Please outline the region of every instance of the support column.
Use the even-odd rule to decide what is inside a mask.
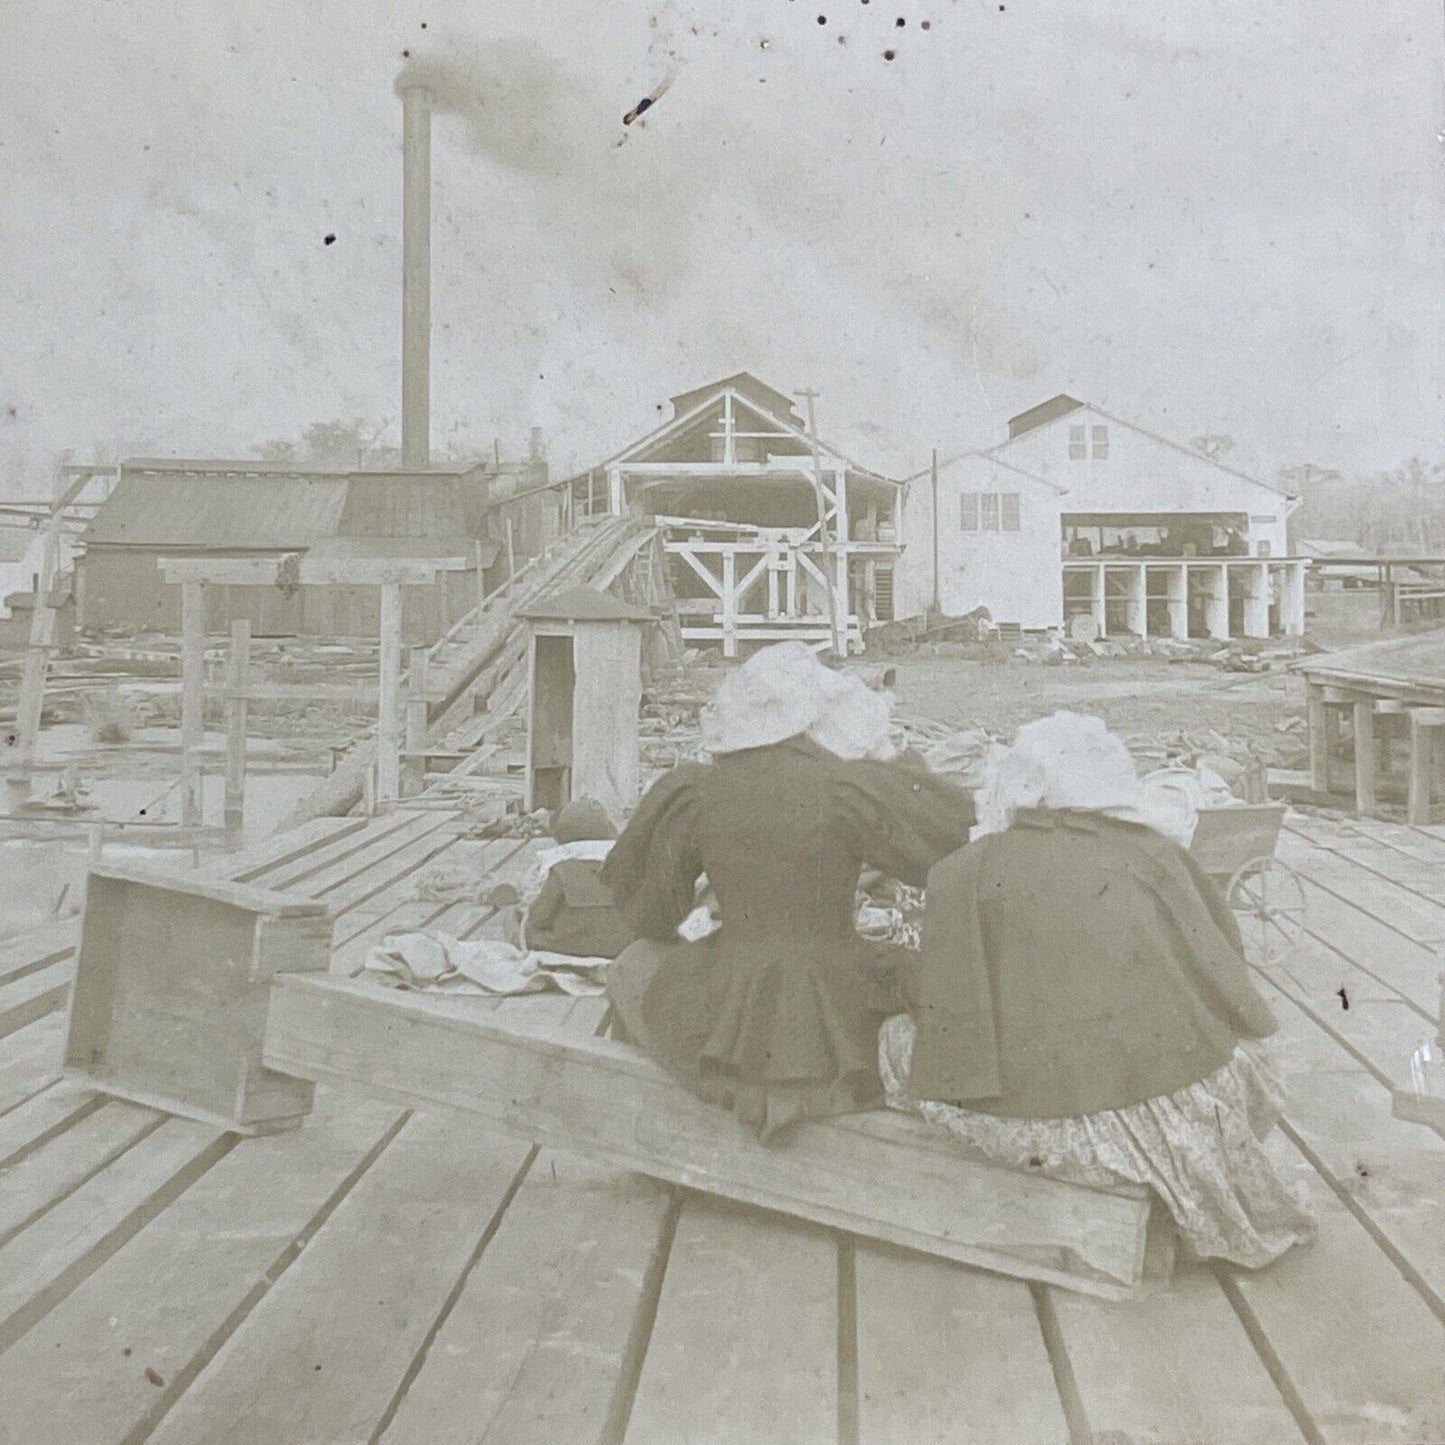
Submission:
[[[722,578],[721,619],[723,655],[729,659],[737,656],[737,635],[736,612],[737,608],[736,585],[736,551],[730,547],[722,552]]]
[[[767,613],[769,620],[777,620],[779,613],[779,555],[776,549],[770,549],[767,562]]]
[[[182,586],[182,684],[181,707],[181,821],[183,826],[199,828],[203,819],[203,786],[201,750],[204,740],[205,586],[198,582],[184,582]]]
[[[1376,808],[1376,767],[1377,757],[1374,732],[1374,700],[1365,696],[1353,702],[1353,739],[1356,803],[1356,811],[1362,816],[1372,816]]]
[[[1213,565],[1206,569],[1210,588],[1206,603],[1206,629],[1210,637],[1220,640],[1228,640],[1230,635],[1229,622],[1229,592],[1227,569],[1221,565]]]
[[[1283,571],[1283,592],[1281,600],[1281,622],[1286,636],[1303,636],[1305,629],[1305,562],[1293,560],[1287,563]]]
[[[1125,620],[1126,630],[1142,638],[1147,635],[1147,595],[1144,563],[1132,568],[1115,568],[1116,572],[1123,578],[1125,585]]]
[[[1167,574],[1168,608],[1170,637],[1185,641],[1188,636],[1187,569],[1183,563],[1169,566]]]
[[[625,503],[622,473],[620,467],[614,466],[608,469],[609,495],[609,512],[613,515],[622,515],[625,509]]]
[[[423,791],[425,784],[425,753],[427,725],[428,656],[426,647],[414,646],[408,651],[407,692],[405,723],[405,755],[401,769],[401,791],[403,796],[415,796]]]
[[[244,802],[247,744],[248,703],[245,695],[249,679],[249,651],[251,632],[249,619],[237,619],[231,625],[226,711],[227,721],[227,743],[224,808],[224,823],[227,847],[240,847],[244,830]]]
[[[383,807],[396,801],[400,794],[400,734],[402,618],[401,587],[396,581],[381,584],[379,641],[380,645],[376,763],[377,767],[376,803]]]
[[[1103,564],[1097,564],[1092,568],[1090,577],[1091,597],[1091,613],[1095,622],[1098,637],[1103,640],[1107,635],[1107,620],[1105,570]]]
[[[1307,713],[1309,756],[1312,792],[1327,795],[1331,790],[1331,757],[1335,719],[1334,711],[1325,703],[1323,686],[1311,682],[1307,687]]]
[[[1445,708],[1417,708],[1410,712],[1408,793],[1407,798],[1407,820],[1410,825],[1427,826],[1432,820],[1432,795],[1434,791],[1435,755],[1445,744]]]
[[[1247,569],[1246,576],[1248,585],[1244,603],[1244,634],[1251,638],[1269,638],[1269,568],[1267,563],[1262,562]]]

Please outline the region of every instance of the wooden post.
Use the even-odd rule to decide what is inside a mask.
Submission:
[[[476,604],[479,614],[483,608],[486,600],[482,542],[478,539],[474,545],[474,555],[476,579]]]
[[[509,579],[516,573],[516,565],[514,541],[514,529],[512,517],[508,516],[506,520],[506,549]]]
[[[1331,791],[1330,738],[1331,710],[1325,705],[1323,687],[1310,682],[1307,686],[1307,723],[1311,785],[1312,791],[1318,794],[1327,794]]]
[[[55,644],[57,617],[51,598],[59,579],[65,511],[95,472],[91,468],[62,468],[56,483],[46,532],[35,604],[32,614],[28,650],[25,658],[17,707],[16,745],[11,765],[22,774],[27,793],[40,729],[50,653]]]
[[[1187,567],[1183,564],[1169,566],[1167,573],[1169,627],[1170,635],[1173,639],[1184,640],[1188,638]]]
[[[1407,820],[1410,825],[1425,826],[1431,822],[1434,766],[1434,754],[1442,745],[1441,731],[1445,729],[1445,708],[1418,708],[1409,713],[1409,740]]]
[[[1096,625],[1097,635],[1101,640],[1107,636],[1107,618],[1105,568],[1101,562],[1092,567],[1090,579],[1091,593],[1090,605],[1092,615]]]
[[[1243,631],[1247,638],[1267,638],[1269,634],[1269,593],[1270,589],[1269,568],[1267,562],[1246,569],[1245,573],[1248,585],[1244,601]]]
[[[248,684],[249,665],[250,623],[248,619],[236,619],[231,626],[229,665],[229,695],[226,705],[227,727],[227,755],[225,785],[224,822],[228,847],[239,847],[243,837],[247,734],[247,701],[244,695]]]
[[[736,552],[731,546],[722,552],[722,602],[721,620],[723,655],[730,658],[737,656],[736,615],[737,606],[736,585]]]
[[[1353,703],[1353,737],[1356,801],[1356,811],[1362,816],[1372,816],[1376,808],[1376,766],[1377,758],[1374,733],[1374,704],[1371,698],[1360,698]]]
[[[428,661],[426,647],[413,645],[408,654],[407,697],[405,723],[405,758],[401,771],[401,791],[403,796],[413,796],[423,791],[425,784],[425,753],[427,726]]]
[[[819,545],[825,563],[821,569],[825,580],[832,647],[836,656],[846,656],[846,642],[841,632],[837,591],[830,574],[831,569],[828,564],[832,554],[826,512],[825,490],[823,480],[821,456],[817,434],[815,404],[817,392],[803,391],[797,394],[806,400],[808,428],[812,451],[814,484],[817,508]],[[836,496],[835,497],[835,517],[841,517]]]
[[[608,469],[609,495],[609,512],[614,515],[621,515],[625,512],[624,497],[624,488],[622,474],[620,467],[614,466]]]
[[[377,736],[377,767],[376,800],[380,808],[396,802],[400,792],[400,735],[402,616],[401,591],[399,582],[384,582],[381,586],[379,684]]]
[[[203,815],[203,784],[201,750],[204,736],[205,583],[185,581],[182,585],[181,820],[183,826],[196,827],[201,826]]]

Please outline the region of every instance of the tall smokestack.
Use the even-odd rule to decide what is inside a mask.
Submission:
[[[430,327],[431,122],[432,94],[423,84],[403,80],[399,86],[403,107],[403,322],[402,355],[402,465],[409,469],[424,469],[430,466]]]

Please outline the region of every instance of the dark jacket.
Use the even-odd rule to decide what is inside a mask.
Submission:
[[[630,923],[643,937],[672,945],[643,1001],[643,1013],[660,1062],[703,1097],[724,1105],[769,1138],[796,1118],[871,1107],[879,1101],[876,1033],[882,1017],[903,1005],[895,974],[899,950],[863,940],[855,930],[856,890],[864,863],[906,883],[922,885],[931,864],[965,840],[974,816],[969,794],[920,768],[894,763],[842,761],[801,740],[793,741],[676,769],[652,787],[606,861],[604,873]],[[705,871],[719,903],[720,931],[696,944],[678,944],[675,928],[692,908],[696,881]]]
[[[1237,924],[1217,889],[1184,849],[1152,830],[1096,814],[1021,810],[1007,832],[985,837],[941,861],[929,875],[921,957],[912,1002],[918,1028],[908,1089],[914,1097],[960,1103],[973,1110],[1011,1117],[1062,1117],[1126,1107],[1197,1083],[1228,1062],[1239,1039],[1267,1036],[1278,1025],[1249,978]]]
[[[566,858],[552,866],[535,901],[528,910],[525,923],[526,947],[581,957],[615,958],[636,936],[618,908],[611,892],[601,880],[602,861]]]

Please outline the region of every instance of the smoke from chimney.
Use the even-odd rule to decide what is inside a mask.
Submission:
[[[430,464],[430,334],[431,124],[432,96],[425,84],[404,80],[397,86],[403,103],[403,299],[402,352],[402,465],[409,469],[426,469]]]

